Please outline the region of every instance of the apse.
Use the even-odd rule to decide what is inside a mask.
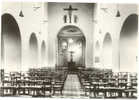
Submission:
[[[131,14],[133,15],[128,16],[125,20],[121,29],[120,35],[119,50],[119,69],[120,71],[135,72],[137,71],[136,64],[137,66],[137,60],[136,62],[137,56],[137,39],[138,23],[138,16],[135,14]]]
[[[106,33],[106,34],[103,41],[103,52],[102,56],[104,57],[102,57],[103,63],[103,68],[110,69],[112,69],[112,41],[110,33]]]
[[[38,44],[37,39],[35,33],[32,33],[30,37],[29,43],[30,47],[30,67],[33,68],[37,68],[38,66]]]
[[[71,25],[66,25],[68,26],[64,26],[59,32],[57,38],[58,36],[58,65],[61,66],[68,66],[68,62],[72,61],[70,60],[72,59],[76,64],[76,66],[85,66],[85,38],[82,32],[78,27]],[[72,54],[72,57],[71,56]]]
[[[43,68],[45,66],[46,58],[46,50],[45,41],[43,39],[41,46],[41,64]]]
[[[1,59],[2,63],[2,66],[5,70],[6,72],[19,71],[21,70],[21,37],[19,27],[15,19],[12,15],[8,14],[4,14],[3,16],[2,14],[2,26],[1,41],[2,39],[1,44],[1,49],[2,47],[1,55],[2,61]]]

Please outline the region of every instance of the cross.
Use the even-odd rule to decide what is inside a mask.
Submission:
[[[70,51],[71,61],[72,63],[73,61],[73,55],[74,51]]]
[[[79,10],[76,8],[72,8],[71,4],[69,7],[70,8],[64,8],[65,11],[68,11],[70,22],[71,24],[72,12],[73,11]]]

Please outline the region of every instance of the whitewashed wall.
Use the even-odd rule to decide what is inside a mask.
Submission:
[[[49,45],[48,49],[49,61],[49,66],[55,66],[56,62],[56,52],[57,48],[56,47],[57,39],[57,35],[61,28],[67,25],[74,25],[81,29],[86,39],[86,50],[85,57],[86,67],[93,67],[93,36],[94,32],[93,21],[93,4],[75,4],[77,3],[72,4],[72,7],[78,9],[78,11],[74,11],[73,14],[76,14],[78,16],[79,20],[77,24],[71,23],[64,24],[63,17],[67,12],[64,11],[63,8],[68,8],[70,4],[71,3],[56,3],[58,4],[52,3],[48,3],[48,16],[49,14],[48,21],[49,25],[48,30],[49,30],[48,34],[49,42],[48,40]]]
[[[22,41],[22,71],[24,71],[29,70],[27,69],[33,66],[30,66],[30,60],[31,60],[29,56],[30,56],[29,51],[29,40],[32,33],[35,33],[38,41],[38,66],[36,67],[46,66],[47,64],[47,60],[46,58],[46,63],[45,65],[41,65],[41,54],[40,52],[42,40],[44,40],[46,44],[46,48],[47,46],[47,28],[48,24],[47,15],[47,3],[44,4],[44,3],[25,2],[22,3],[20,2],[3,2],[2,5],[2,14],[3,16],[6,12],[7,13],[13,16],[16,20],[19,27]],[[21,9],[22,9],[24,16],[25,17],[19,17],[19,13]],[[38,4],[36,5],[41,7],[35,11],[34,10],[33,6],[35,5]],[[45,22],[43,21],[46,20]],[[46,51],[47,53],[47,50]]]
[[[137,5],[133,4],[120,4],[119,3],[118,8],[116,4],[98,4],[94,6],[91,4],[75,4],[77,3],[72,4],[73,7],[79,9],[76,13],[79,17],[79,22],[76,24],[64,24],[63,21],[63,16],[66,12],[62,9],[69,7],[69,4],[65,4],[59,3],[55,5],[56,4],[50,3],[36,3],[32,2],[26,3],[25,2],[21,4],[20,2],[3,2],[2,5],[2,15],[6,13],[11,14],[16,20],[19,26],[20,32],[21,32],[22,44],[22,70],[25,71],[29,68],[30,68],[29,63],[30,59],[29,58],[29,40],[31,33],[35,33],[37,37],[39,48],[38,54],[39,56],[38,67],[47,66],[49,66],[54,67],[56,63],[56,49],[57,35],[60,29],[65,26],[68,25],[74,25],[80,28],[84,34],[86,38],[86,66],[88,67],[92,67],[103,68],[102,54],[103,48],[103,42],[105,35],[107,32],[111,34],[112,40],[113,53],[112,58],[113,64],[112,62],[112,67],[114,71],[119,71],[119,59],[118,55],[119,51],[119,43],[118,43],[121,30],[121,28],[126,18],[130,15],[134,13],[139,14],[137,10]],[[45,40],[46,50],[46,54],[47,56],[45,65],[42,65],[41,60],[41,44],[43,40]],[[98,39],[100,45],[100,49],[99,53],[96,53],[95,44]],[[94,62],[94,58],[96,55],[100,55],[100,62],[101,63],[97,64]],[[42,8],[40,8],[35,11],[34,12],[33,6],[34,4],[39,6]],[[121,17],[114,17],[116,16],[117,8],[120,11]],[[24,16],[23,18],[19,17],[19,13],[21,9],[22,9]],[[100,8],[108,8],[106,12]],[[0,59],[0,64],[1,62],[1,57]],[[129,68],[130,66],[126,68],[128,69]],[[75,14],[75,13],[74,11],[73,14]],[[132,70],[135,71],[135,69]]]
[[[103,42],[105,35],[107,32],[111,34],[112,39],[113,55],[112,59],[113,63],[112,67],[114,71],[119,71],[119,50],[118,52],[119,48],[119,38],[122,26],[126,18],[130,15],[136,13],[134,14],[138,14],[137,9],[137,5],[135,4],[118,4],[118,8],[116,4],[100,4],[97,6],[98,12],[98,16],[97,14],[96,18],[98,21],[98,22],[95,26],[95,30],[94,39],[95,41],[99,40],[100,42],[101,49],[100,52],[100,66],[99,64],[98,68],[99,66],[103,68],[102,54],[103,52]],[[119,17],[115,17],[116,15],[117,8],[118,9],[119,9],[121,16]],[[130,71],[135,71],[135,69],[131,70],[131,66],[127,66],[127,70],[128,68],[129,70]],[[107,8],[107,11],[106,12],[100,8]],[[101,30],[101,33],[99,33],[99,30]],[[126,62],[129,63],[131,62]],[[95,49],[95,46],[94,47]],[[107,60],[107,57],[106,58]]]

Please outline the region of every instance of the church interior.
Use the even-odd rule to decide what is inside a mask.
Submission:
[[[137,99],[138,77],[137,71],[138,57],[138,23],[139,5],[135,4],[113,3],[83,3],[77,2],[75,3],[67,2],[6,2],[2,1],[1,18],[1,32],[0,37],[1,41],[0,52],[1,50],[0,64],[1,62],[0,71],[0,97],[37,97],[60,98],[92,98],[105,99],[109,98],[128,99]]]

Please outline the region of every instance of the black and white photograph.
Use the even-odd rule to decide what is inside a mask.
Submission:
[[[0,59],[0,97],[3,98],[7,97],[26,98],[34,98],[75,99],[113,99],[138,100],[138,71],[139,41],[138,36],[139,34],[138,29],[139,3],[115,3],[93,2],[66,2],[34,1],[26,2],[28,1],[12,1],[8,0],[6,1],[2,0],[1,5],[1,19],[0,50],[1,54]]]

